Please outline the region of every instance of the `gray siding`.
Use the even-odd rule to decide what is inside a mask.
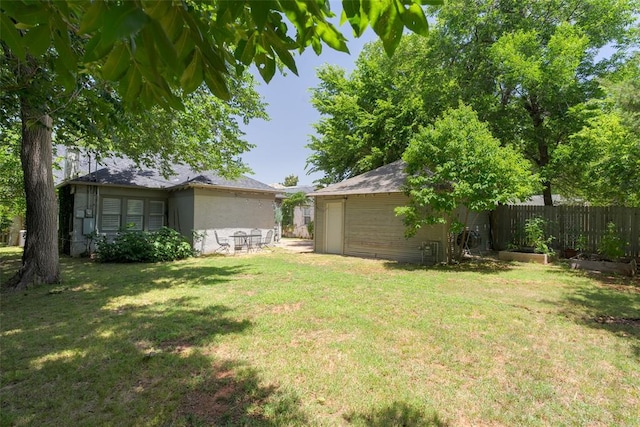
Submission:
[[[324,242],[325,238],[325,219],[326,221],[325,212],[326,204],[327,200],[332,200],[328,197],[315,197],[314,210],[315,225],[314,242],[314,251],[318,253],[325,253],[325,246]]]
[[[202,189],[196,188],[195,193],[194,229],[207,229],[235,227],[240,228],[273,228],[275,223],[274,210],[275,195],[267,193],[249,193]]]
[[[345,242],[344,249],[345,255],[390,259],[405,262],[422,263],[422,253],[420,249],[422,242],[433,241],[440,242],[438,260],[442,262],[444,255],[444,248],[442,243],[444,239],[443,227],[439,225],[425,227],[414,237],[407,239],[404,235],[405,228],[401,217],[395,216],[395,208],[406,204],[406,196],[396,193],[387,195],[364,195],[352,196],[347,199],[345,206]]]
[[[146,230],[149,209],[147,204],[151,200],[167,201],[167,191],[163,190],[136,188],[129,188],[102,186],[75,184],[72,188],[74,199],[72,227],[69,237],[71,241],[70,246],[70,254],[73,256],[78,256],[90,249],[87,247],[88,241],[84,235],[83,222],[93,222],[93,230],[108,236],[114,236],[116,232],[105,233],[101,229],[101,218],[102,200],[106,197],[129,198],[142,199],[145,203],[144,211],[145,215],[144,225]]]
[[[401,217],[396,216],[394,208],[407,204],[407,197],[401,193],[354,195],[344,196],[316,196],[315,247],[317,253],[326,253],[326,228],[332,226],[326,223],[326,206],[328,202],[344,201],[344,255],[386,259],[412,263],[428,263],[441,262],[446,260],[445,249],[447,237],[444,225],[439,224],[423,227],[414,237],[406,239],[404,235],[405,228]],[[489,239],[489,214],[469,212],[468,227],[478,232],[482,240],[481,246],[472,252],[486,249]],[[460,207],[456,213],[460,219],[464,219],[465,209]],[[425,244],[436,252],[427,250],[424,254],[421,249]]]
[[[188,187],[188,189],[172,192],[170,194],[168,205],[168,226],[178,231],[190,241],[192,242],[192,231],[194,228],[194,189]]]
[[[326,226],[324,212],[328,201],[344,200],[344,255],[388,259],[403,262],[419,263],[423,262],[423,255],[420,247],[423,242],[437,242],[437,252],[430,258],[431,262],[444,260],[444,247],[445,235],[443,226],[439,225],[425,227],[414,237],[407,239],[404,235],[405,228],[401,218],[396,216],[394,209],[406,203],[406,196],[399,193],[390,194],[359,195],[344,197],[316,197],[316,223],[315,246],[316,252],[325,253],[325,238]]]

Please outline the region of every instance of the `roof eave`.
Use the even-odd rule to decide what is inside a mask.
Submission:
[[[177,191],[192,188],[215,189],[231,191],[238,191],[254,193],[258,193],[271,194],[276,195],[277,191],[273,191],[265,189],[261,189],[241,187],[237,187],[216,185],[196,183],[177,184],[179,185],[165,188],[170,191]]]

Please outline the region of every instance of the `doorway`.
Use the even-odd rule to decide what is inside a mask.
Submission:
[[[343,254],[343,210],[344,208],[342,200],[338,202],[327,202],[326,207],[325,239],[326,249],[326,253],[337,254]]]

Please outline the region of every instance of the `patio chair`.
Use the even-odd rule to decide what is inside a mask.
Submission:
[[[215,238],[218,245],[218,247],[215,252],[220,252],[224,251],[229,254],[230,246],[230,245],[227,238],[219,238],[219,237],[216,230],[214,230]]]
[[[262,240],[262,231],[259,229],[253,229],[250,233],[248,244],[250,250],[251,249],[255,250],[262,249],[260,245]]]
[[[238,231],[233,234],[234,246],[234,253],[240,250],[244,247],[248,245],[247,238],[247,234],[242,231]]]
[[[264,239],[260,244],[260,248],[262,249],[268,247],[272,245],[272,240],[274,233],[274,231],[270,229],[271,230],[268,230],[266,235]]]

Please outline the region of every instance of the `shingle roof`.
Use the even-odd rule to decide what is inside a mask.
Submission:
[[[308,195],[313,196],[329,196],[382,193],[400,193],[404,191],[404,186],[407,175],[405,171],[405,164],[403,160],[399,160],[357,176],[335,184],[330,185],[322,189],[313,192]]]
[[[287,197],[290,195],[301,192],[307,194],[313,192],[315,189],[315,187],[310,185],[302,185],[286,187],[281,185],[275,184],[270,184],[270,186],[274,188],[278,193],[276,194],[276,198],[282,199]]]
[[[96,171],[70,180],[64,184],[77,182],[86,183],[92,183],[101,185],[129,186],[156,189],[175,189],[186,186],[208,186],[234,189],[276,193],[275,189],[263,183],[248,177],[244,176],[231,180],[220,176],[213,172],[197,172],[184,165],[173,165],[174,174],[165,179],[159,171],[136,166],[131,160],[118,158],[101,161]]]

